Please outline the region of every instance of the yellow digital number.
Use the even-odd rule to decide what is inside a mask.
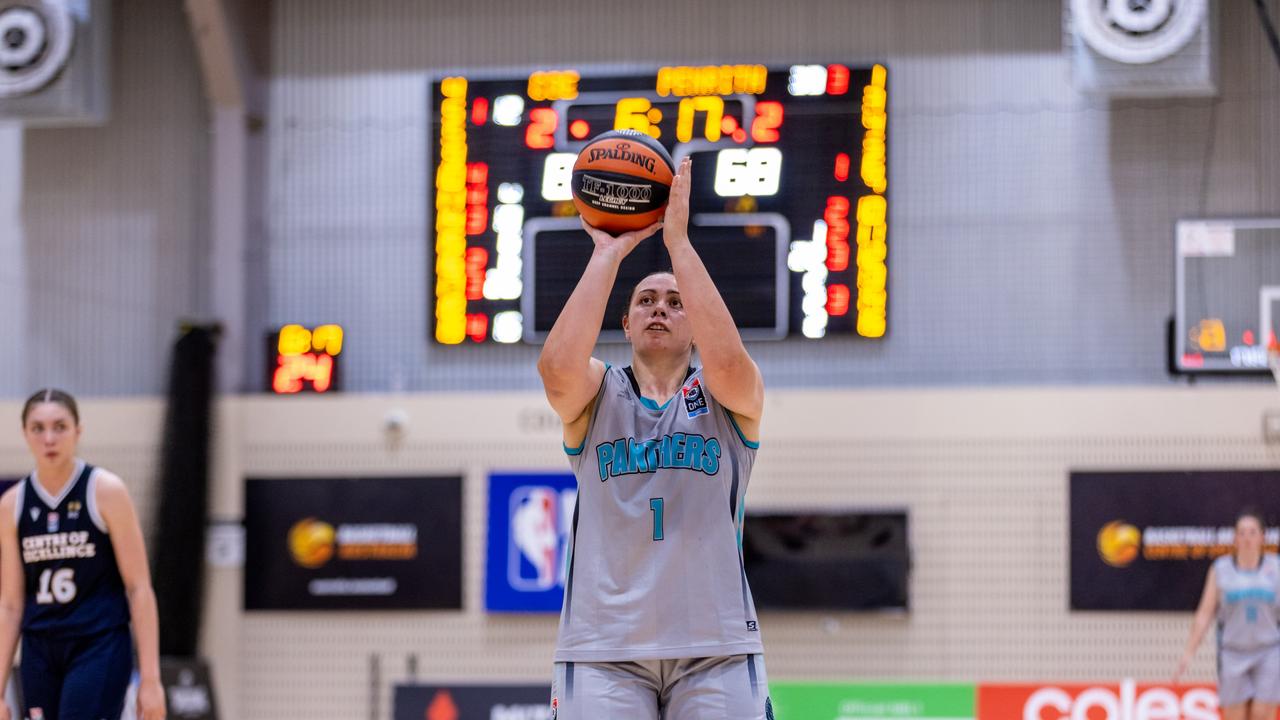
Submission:
[[[1226,352],[1226,333],[1223,320],[1215,318],[1201,320],[1196,326],[1191,329],[1189,338],[1193,348],[1198,348],[1203,352]]]
[[[656,139],[660,138],[660,131],[656,124],[662,120],[662,113],[658,108],[654,108],[649,100],[645,98],[623,98],[616,103],[614,130],[630,129],[645,133]]]
[[[580,77],[576,71],[549,71],[547,72],[535,72],[529,78],[527,88],[527,94],[533,101],[549,101],[578,98],[578,84]]]
[[[312,335],[311,331],[298,324],[291,324],[282,327],[279,333],[277,345],[279,355],[294,356],[310,351],[312,344]]]
[[[696,116],[699,111],[706,114],[704,130],[704,136],[706,140],[714,142],[719,140],[722,132],[721,127],[724,111],[724,100],[718,96],[699,96],[680,100],[677,123],[677,139],[681,142],[688,142],[692,140]]]
[[[331,356],[336,356],[341,353],[343,341],[343,330],[341,326],[334,324],[318,326],[312,333],[312,345],[313,349]]]

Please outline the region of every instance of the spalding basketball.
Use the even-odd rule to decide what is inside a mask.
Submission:
[[[615,235],[643,228],[663,218],[674,173],[673,161],[665,148],[647,134],[633,130],[617,130],[604,133],[591,140],[580,152],[573,168],[571,184],[574,203],[579,212],[590,225]]]

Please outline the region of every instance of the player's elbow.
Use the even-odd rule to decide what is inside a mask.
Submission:
[[[20,623],[24,610],[24,602],[22,597],[11,597],[6,594],[0,594],[0,623],[10,624],[11,623],[16,624]]]
[[[554,353],[550,353],[545,350],[538,360],[537,368],[544,385],[550,392],[575,378],[580,377],[583,370],[580,363],[572,363],[567,358],[557,357]]]
[[[539,374],[545,381],[548,377],[556,374],[558,368],[564,364],[562,358],[557,358],[554,351],[551,347],[544,345],[537,362],[537,369]]]
[[[154,590],[152,584],[149,579],[124,579],[124,588],[127,599],[131,605],[140,600],[150,600],[154,603]]]

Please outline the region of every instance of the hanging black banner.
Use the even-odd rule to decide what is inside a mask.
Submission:
[[[455,477],[250,479],[246,483],[245,505],[246,543],[244,602],[247,610],[278,609],[437,609],[462,608],[461,478]]]
[[[1070,477],[1070,608],[1076,610],[1195,610],[1213,557],[1232,551],[1235,518],[1243,508],[1251,507],[1264,514],[1266,551],[1275,552],[1280,541],[1280,492],[1280,471],[1098,472],[1073,472]]]

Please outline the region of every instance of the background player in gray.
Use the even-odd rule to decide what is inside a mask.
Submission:
[[[1234,553],[1216,558],[1210,569],[1188,643],[1174,676],[1175,684],[1186,669],[1210,624],[1216,617],[1218,636],[1218,690],[1224,720],[1274,720],[1280,697],[1280,629],[1277,625],[1277,591],[1280,587],[1280,561],[1274,553],[1263,553],[1264,523],[1255,512],[1244,512],[1236,519]]]
[[[631,367],[611,367],[592,356],[621,260],[661,225],[614,237],[583,224],[595,244],[593,255],[546,341],[538,366],[550,403],[564,423],[564,444],[579,484],[553,683],[552,716],[556,720],[764,720],[772,718],[758,622],[742,565],[740,544],[743,501],[758,442],[763,400],[762,376],[745,349],[733,319],[688,238],[690,163],[686,158],[676,173],[662,227],[674,272],[648,275],[633,291],[623,326],[634,350]],[[704,366],[696,371],[690,365],[695,343]]]

